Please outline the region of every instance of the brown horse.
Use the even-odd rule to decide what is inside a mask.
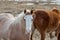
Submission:
[[[33,21],[34,27],[40,32],[41,36],[41,40],[45,40],[45,33],[50,33],[58,28],[59,24],[59,19],[58,18],[59,16],[54,12],[53,12],[46,10],[31,10],[31,12],[33,16],[34,20]],[[32,32],[31,39],[32,40],[32,36],[33,34]],[[34,31],[33,30],[33,32],[34,32]]]
[[[58,39],[56,40],[59,40],[60,34],[60,13],[58,9],[54,8],[53,10],[52,8],[52,12],[56,12],[58,14],[59,18],[59,27],[54,31],[56,32],[55,35],[55,37],[56,35]]]

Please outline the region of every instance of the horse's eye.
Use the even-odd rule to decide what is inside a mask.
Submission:
[[[34,19],[30,20],[33,21],[33,20]]]

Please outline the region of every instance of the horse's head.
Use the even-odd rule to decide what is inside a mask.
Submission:
[[[26,10],[25,8],[24,12],[26,15],[30,15],[31,14],[31,10],[26,9],[28,10]]]
[[[29,17],[29,19],[33,20],[31,19],[33,18],[32,15],[33,10],[26,10],[25,8],[24,13],[26,18]]]
[[[59,14],[59,10],[57,8],[53,8],[52,11],[53,12],[57,12],[55,13]]]
[[[27,15],[32,15],[33,18],[35,18],[35,17],[34,11],[36,10],[31,9],[33,10],[24,10],[24,13]]]
[[[33,11],[29,10],[24,10],[25,16],[24,18],[26,22],[26,32],[27,30],[26,34],[30,32],[31,30],[32,23],[33,21],[32,22],[33,18],[33,17],[31,13]]]

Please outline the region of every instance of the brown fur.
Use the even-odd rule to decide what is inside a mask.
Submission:
[[[48,32],[48,33],[53,31],[57,29],[58,27],[58,19],[59,21],[58,16],[56,13],[49,11],[45,10],[47,11],[43,10],[36,10],[31,14],[33,14],[37,17],[35,17],[33,23],[36,29],[40,32],[41,36],[41,40],[45,40],[45,33]]]
[[[59,40],[60,32],[60,13],[58,9],[54,9],[51,11],[57,13],[57,14],[59,17],[58,16],[59,20],[59,27],[55,30],[56,32],[55,36],[56,35],[57,36],[57,40]]]
[[[51,11],[58,13],[60,12],[56,9],[54,9]]]
[[[56,40],[60,40],[60,32],[58,35],[58,39]]]

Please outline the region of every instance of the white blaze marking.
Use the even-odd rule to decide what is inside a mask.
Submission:
[[[31,31],[32,23],[33,22],[32,19],[33,19],[32,15],[27,15],[23,18],[26,20],[26,33],[29,33]]]

